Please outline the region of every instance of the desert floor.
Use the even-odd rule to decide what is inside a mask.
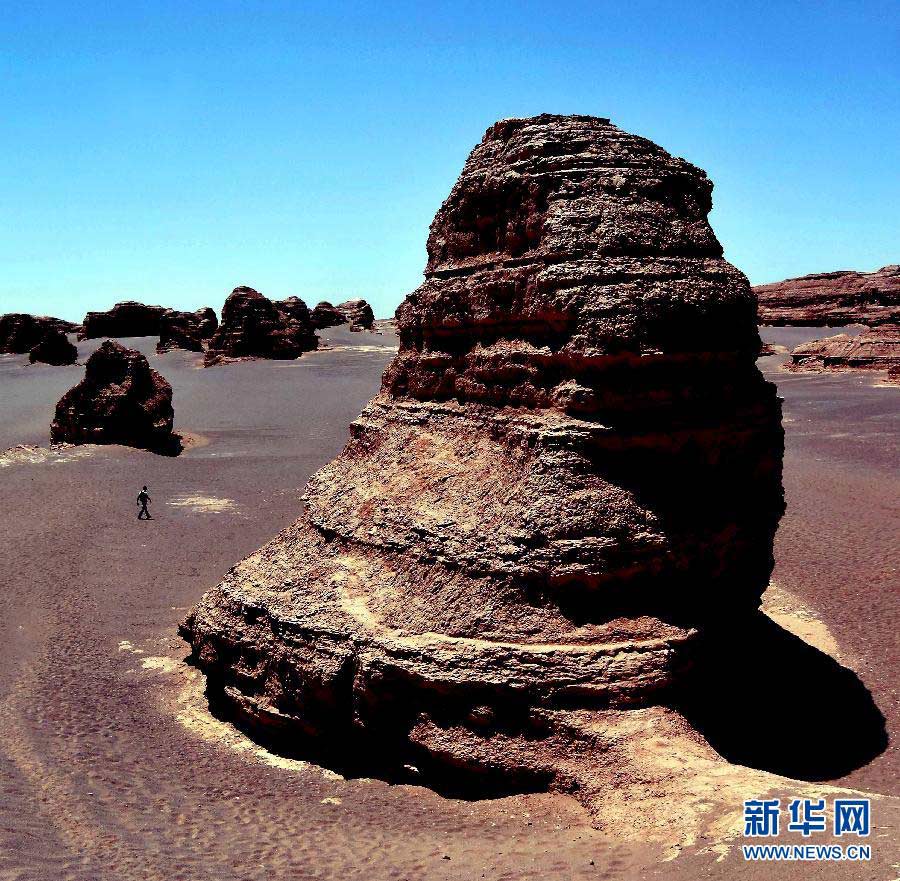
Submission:
[[[782,353],[759,361],[785,400],[787,512],[776,539],[776,571],[764,605],[773,620],[855,672],[885,717],[890,743],[878,756],[829,783],[887,795],[873,804],[872,864],[745,864],[735,838],[670,848],[629,838],[629,817],[598,831],[575,799],[546,793],[476,801],[446,799],[427,788],[341,777],[325,767],[268,753],[208,710],[202,676],[190,666],[176,628],[191,605],[235,563],[293,520],[307,476],[342,449],[348,425],[376,390],[397,338],[332,329],[329,348],[290,362],[251,362],[199,370],[197,356],[178,352],[156,356],[152,337],[123,342],[140,347],[175,388],[176,428],[190,440],[188,450],[175,459],[118,447],[87,447],[60,453],[47,449],[54,402],[84,373],[81,367],[28,366],[25,356],[0,356],[0,881],[19,879],[167,879],[269,879],[772,878],[897,878],[900,777],[898,684],[900,437],[900,388],[879,387],[877,374],[792,374],[781,371]],[[839,693],[827,712],[760,723],[759,738],[813,745],[830,723],[849,728]],[[823,334],[821,328],[763,329],[767,341],[788,346]],[[137,521],[135,497],[142,484],[150,486],[152,522]],[[780,671],[801,704],[807,683],[786,668]],[[745,660],[748,681],[770,647]],[[99,341],[78,344],[82,361]]]

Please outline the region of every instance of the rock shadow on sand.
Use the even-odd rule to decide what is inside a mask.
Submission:
[[[730,762],[806,781],[836,780],[865,765],[884,751],[888,743],[885,721],[872,696],[855,673],[760,613],[717,636],[709,634],[700,645],[696,662],[677,698],[676,707],[722,756]]]

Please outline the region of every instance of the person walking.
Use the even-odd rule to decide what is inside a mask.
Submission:
[[[147,506],[151,499],[147,491],[147,486],[143,486],[142,490],[137,497],[137,502],[140,506],[140,510],[138,514],[138,519],[152,519]]]

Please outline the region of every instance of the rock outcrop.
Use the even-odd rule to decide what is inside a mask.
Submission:
[[[318,303],[312,312],[312,320],[315,327],[321,329],[348,323],[351,331],[371,330],[375,320],[373,311],[370,305],[363,299],[352,299],[334,306],[330,302],[324,301]]]
[[[347,322],[347,317],[337,308],[327,301],[320,301],[314,308],[311,313],[311,317],[313,324],[316,329],[323,329],[343,324]]]
[[[772,284],[760,285],[753,288],[759,300],[759,323],[769,325],[790,325],[839,326],[851,324],[877,325],[887,323],[900,323],[900,265],[889,265],[873,272],[839,271],[813,274]]]
[[[547,115],[499,122],[487,131],[431,225],[425,281],[397,310],[401,350],[384,374],[381,392],[354,423],[344,452],[309,481],[302,518],[230,572],[193,610],[182,627],[213,696],[254,726],[395,767],[412,763],[429,779],[473,776],[481,787],[548,787],[573,792],[590,805],[610,791],[610,773],[637,785],[625,746],[678,691],[704,633],[729,631],[731,622],[754,617],[773,565],[773,536],[784,506],[781,479],[783,440],[778,397],[757,369],[756,303],[744,275],[728,263],[708,222],[712,185],[701,170],[601,118]]]
[[[204,363],[209,366],[231,359],[254,358],[283,359],[295,359],[304,352],[315,349],[318,343],[305,302],[296,297],[275,303],[252,288],[242,286],[234,289],[225,302],[219,327],[210,340]]]
[[[371,330],[374,320],[374,314],[370,305],[364,299],[353,299],[341,303],[336,307],[341,313],[345,315],[347,323],[349,323],[351,331]]]
[[[0,353],[13,354],[25,354],[41,343],[47,334],[52,331],[59,331],[63,333],[74,332],[79,325],[58,318],[47,316],[35,316],[23,313],[9,313],[0,316]]]
[[[108,337],[120,338],[124,337],[159,336],[162,316],[167,310],[164,306],[148,305],[133,301],[126,301],[114,305],[110,310],[87,312],[78,339],[85,339]]]
[[[193,312],[188,312],[166,309],[160,320],[160,338],[156,348],[159,353],[174,349],[183,349],[189,351],[199,352],[203,350],[203,341],[213,335],[218,326],[218,320],[212,308],[206,307]]]
[[[177,439],[173,434],[172,387],[160,374],[150,368],[145,355],[108,339],[88,358],[84,379],[64,395],[57,404],[55,418],[51,427],[51,441],[78,444],[120,444],[163,452],[177,451]]]
[[[41,341],[30,350],[29,359],[31,363],[39,362],[59,366],[75,364],[77,357],[77,347],[71,343],[64,331],[58,327],[53,327],[46,331]]]
[[[858,336],[840,334],[802,344],[792,351],[790,369],[798,370],[847,369],[865,369],[888,370],[900,368],[900,324],[889,324],[867,329]]]

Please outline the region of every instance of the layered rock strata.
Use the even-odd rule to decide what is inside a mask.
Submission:
[[[863,369],[890,370],[900,368],[900,324],[890,324],[867,329],[857,336],[840,334],[802,344],[792,351],[790,368],[795,370],[848,369]]]
[[[599,793],[598,768],[619,762],[612,746],[653,721],[641,711],[673,699],[703,633],[728,631],[731,622],[754,616],[773,566],[772,539],[783,509],[781,474],[783,442],[778,397],[757,369],[756,301],[743,274],[727,263],[707,221],[713,186],[701,170],[601,118],[548,116],[500,121],[487,131],[431,225],[425,281],[397,310],[401,349],[383,377],[382,390],[354,423],[344,452],[309,481],[302,518],[234,569],[193,610],[182,627],[214,698],[256,726],[389,763],[415,765],[427,774],[471,772],[477,779]]]
[[[889,265],[873,272],[839,271],[820,273],[754,287],[759,303],[759,323],[769,325],[792,325],[839,326],[851,324],[877,325],[887,323],[900,323],[900,265]]]
[[[126,301],[114,305],[110,310],[87,312],[78,339],[88,339],[104,337],[122,338],[126,337],[155,336],[159,335],[162,316],[167,310],[164,306],[148,305],[133,301]]]
[[[47,334],[52,331],[66,333],[75,331],[79,325],[58,318],[47,316],[35,316],[23,313],[10,313],[0,316],[0,353],[13,354],[25,354],[41,343]]]
[[[246,358],[295,359],[304,352],[315,349],[318,343],[305,302],[296,297],[275,303],[252,288],[243,286],[234,289],[225,302],[219,327],[210,339],[204,363],[209,366],[228,360]]]
[[[59,366],[75,364],[77,357],[77,348],[68,338],[67,334],[57,326],[46,331],[40,342],[29,350],[29,362],[34,363],[39,362]]]
[[[55,418],[51,427],[51,441],[78,444],[119,444],[160,451],[170,451],[176,443],[173,434],[172,386],[158,373],[150,368],[145,355],[108,339],[88,358],[84,379],[64,395],[57,404]]]
[[[176,349],[198,352],[203,351],[203,342],[214,334],[218,326],[218,320],[213,310],[207,306],[194,312],[188,312],[166,309],[160,320],[160,338],[157,344],[157,352],[163,352]]]

